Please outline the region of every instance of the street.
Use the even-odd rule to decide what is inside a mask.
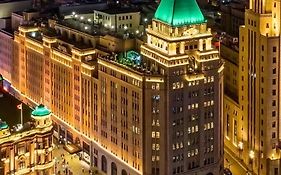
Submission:
[[[245,166],[241,161],[242,160],[239,160],[235,159],[227,149],[223,149],[225,150],[224,154],[225,168],[229,168],[231,170],[232,174],[233,175],[249,175],[249,174]]]

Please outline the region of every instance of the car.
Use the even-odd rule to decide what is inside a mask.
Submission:
[[[224,171],[224,175],[232,175],[232,173],[229,168],[225,168]]]

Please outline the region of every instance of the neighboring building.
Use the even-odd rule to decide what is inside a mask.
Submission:
[[[225,44],[222,42],[221,41],[220,48],[220,52],[221,56],[224,60],[225,64],[224,75],[224,95],[229,97],[235,101],[238,102],[238,98],[239,94],[238,95],[239,89],[238,90],[239,74],[239,58],[238,47],[236,47],[236,44]]]
[[[116,7],[118,8],[113,8],[105,10],[100,11],[98,10],[94,10],[94,23],[99,24],[100,24],[105,27],[115,31],[126,31],[124,30],[134,31],[138,30],[140,25],[140,17],[141,19],[140,11],[136,9],[130,8],[124,8]]]
[[[151,25],[147,29],[147,41],[140,48],[140,54],[130,50],[137,48],[136,40],[129,37],[125,38],[111,35],[102,35],[93,28],[77,28],[59,21],[49,20],[49,26],[45,27],[30,25],[21,25],[14,35],[14,51],[12,85],[17,92],[15,95],[25,102],[34,105],[42,100],[47,107],[53,111],[54,135],[62,141],[78,144],[83,153],[82,158],[90,164],[99,168],[105,173],[115,175],[151,175],[174,174],[223,175],[223,130],[222,126],[223,74],[223,63],[219,56],[218,50],[214,49],[211,44],[212,37],[211,30],[207,28],[206,21],[195,0],[176,0],[172,1],[162,0],[157,10]]]
[[[1,30],[0,28],[0,61],[0,72],[6,81],[11,82],[11,77],[13,70],[13,49],[14,43],[13,38],[13,34],[11,30],[3,29]]]
[[[32,0],[7,0],[3,1],[0,1],[0,18],[2,18],[11,17],[12,13],[16,11],[20,11],[24,10],[29,9],[32,7]]]
[[[238,84],[239,94],[239,102],[232,105],[239,107],[240,114],[234,117],[231,112],[227,120],[228,115],[224,116],[225,126],[233,126],[232,122],[236,117],[237,125],[229,129],[229,135],[235,135],[236,129],[238,130],[237,137],[229,137],[229,142],[225,142],[227,147],[235,153],[237,158],[240,158],[247,165],[249,170],[256,174],[278,175],[281,174],[280,153],[280,96],[280,46],[280,2],[274,1],[251,0],[250,5],[245,14],[245,25],[240,27],[239,46],[239,80]]]
[[[22,127],[20,126],[10,128],[8,124],[4,121],[0,121],[0,148],[1,170],[3,174],[10,174],[47,175],[53,174],[54,170],[54,164],[52,150],[53,152],[53,141],[52,122],[50,118],[50,111],[43,106],[44,105],[39,105],[32,113],[32,117],[34,121],[24,123]]]
[[[221,29],[228,34],[232,36],[237,37],[239,36],[239,27],[242,25],[244,25],[245,7],[246,7],[245,2],[236,2],[235,1],[225,4],[221,4],[220,8],[221,12]]]
[[[38,11],[34,9],[30,9],[28,10],[13,12],[11,18],[11,26],[8,28],[11,28],[13,31],[18,29],[19,25],[24,25],[24,24],[32,21],[40,17],[39,11]]]

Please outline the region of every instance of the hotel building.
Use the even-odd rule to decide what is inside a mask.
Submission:
[[[24,123],[22,127],[18,126],[16,127],[14,126],[10,128],[5,121],[0,120],[0,166],[1,168],[0,173],[4,175],[15,174],[38,175],[49,175],[54,173],[54,164],[52,150],[53,152],[53,144],[52,136],[53,138],[52,122],[50,116],[50,111],[42,105],[39,105],[32,113],[33,121]]]
[[[78,30],[58,21],[49,20],[48,27],[42,27],[23,25],[15,32],[14,42],[13,72],[11,76],[12,87],[17,91],[15,95],[31,105],[35,105],[42,100],[47,107],[53,111],[52,119],[54,124],[55,136],[65,142],[77,144],[82,150],[83,159],[107,174],[137,175],[141,174],[150,175],[179,174],[218,175],[223,174],[223,135],[222,131],[223,63],[217,50],[212,47],[211,42],[212,38],[211,30],[207,28],[205,19],[195,0],[177,0],[171,1],[162,0],[151,23],[147,29],[147,42],[135,49],[135,39],[106,35],[99,35],[95,32]],[[131,50],[140,50],[140,54]]]
[[[225,115],[225,133],[226,147],[233,151],[237,158],[241,158],[249,170],[256,174],[277,175],[281,174],[280,153],[280,63],[280,2],[275,0],[271,1],[251,0],[250,5],[245,14],[245,25],[240,27],[239,46],[239,70],[238,90],[239,96],[238,103],[229,103],[229,108],[236,108],[238,112],[235,114],[231,112]]]

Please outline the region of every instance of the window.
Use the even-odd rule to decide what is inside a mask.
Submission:
[[[276,115],[276,111],[272,111],[272,117],[275,117]]]
[[[273,74],[276,74],[276,68],[273,68]]]
[[[272,106],[276,106],[276,100],[273,100],[272,102]]]
[[[226,136],[228,137],[229,136],[230,124],[230,119],[228,114],[227,113],[227,118],[226,123],[227,127],[226,125]]]
[[[262,51],[264,51],[264,45],[262,45]]]
[[[272,125],[273,128],[277,127],[276,126],[276,122],[273,122]]]
[[[274,175],[278,175],[278,168],[274,168]],[[274,3],[275,5],[276,7],[276,3]]]
[[[276,138],[276,133],[274,131],[272,134],[272,138]]]
[[[276,85],[276,79],[273,79],[272,82],[273,85]]]
[[[269,23],[266,23],[266,28],[269,28]]]
[[[276,57],[273,57],[273,63],[276,63]]]
[[[276,95],[276,90],[272,90],[272,95]]]
[[[273,47],[273,52],[276,52],[276,46]]]

